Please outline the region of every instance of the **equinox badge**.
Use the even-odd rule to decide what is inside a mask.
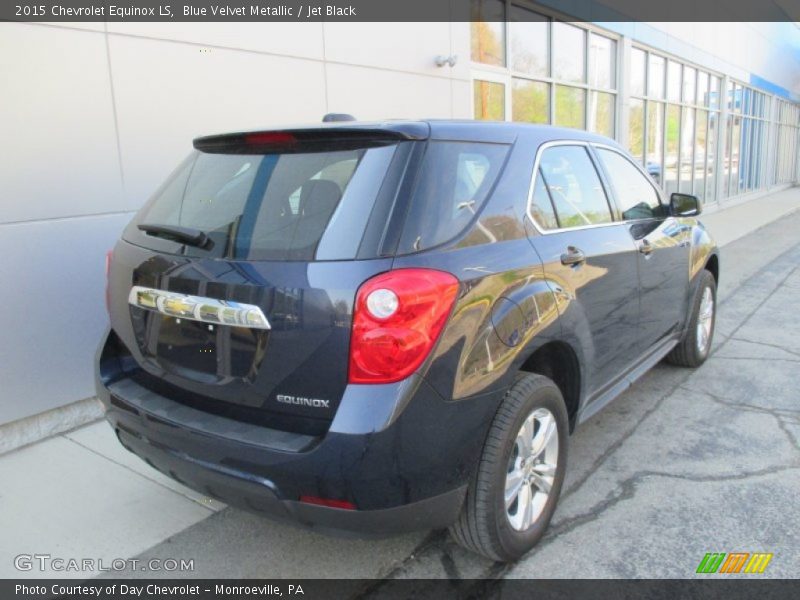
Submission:
[[[329,408],[329,400],[313,398],[299,397],[288,395],[278,394],[276,398],[278,402],[303,406],[307,406],[317,408]]]

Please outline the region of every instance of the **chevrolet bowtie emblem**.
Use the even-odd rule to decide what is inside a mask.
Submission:
[[[134,286],[131,290],[128,301],[131,305],[170,316],[208,323],[267,330],[271,328],[269,322],[260,307],[254,305],[183,294],[138,286]]]

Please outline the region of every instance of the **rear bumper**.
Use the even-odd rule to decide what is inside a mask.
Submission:
[[[272,481],[247,473],[200,461],[172,450],[157,447],[146,438],[129,433],[117,427],[117,434],[123,446],[163,473],[187,486],[228,504],[278,520],[295,523],[304,527],[335,534],[352,533],[363,536],[388,535],[416,530],[437,528],[449,525],[457,516],[464,499],[465,488],[458,488],[446,493],[413,503],[380,510],[350,510],[313,505],[287,499]]]
[[[97,392],[106,407],[106,417],[123,445],[155,468],[198,492],[240,508],[326,531],[354,532],[361,535],[380,535],[444,527],[452,523],[458,515],[499,399],[495,395],[445,402],[421,377],[385,386],[349,386],[327,433],[318,437],[279,431],[210,414],[178,403],[142,387],[124,375],[103,373],[97,372]],[[352,502],[357,510],[340,509],[299,502],[301,495]]]

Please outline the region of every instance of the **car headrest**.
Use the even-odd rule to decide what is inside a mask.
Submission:
[[[299,210],[300,214],[305,216],[320,213],[330,216],[338,204],[341,198],[341,191],[338,185],[334,181],[323,179],[312,179],[303,184],[299,202]]]

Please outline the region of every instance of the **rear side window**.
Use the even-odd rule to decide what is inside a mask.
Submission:
[[[539,177],[541,177],[550,196],[560,227],[567,228],[607,223],[612,221],[612,214],[599,176],[585,146],[553,146],[544,150],[541,156]]]
[[[212,240],[212,246],[206,249],[186,247],[186,254],[256,260],[329,260],[354,258],[381,186],[396,150],[396,144],[375,148],[320,152],[251,155],[239,154],[194,153],[161,189],[140,214],[139,223],[175,226],[201,230]],[[136,241],[151,244],[143,233]]]
[[[468,142],[432,141],[428,146],[420,172],[418,182],[412,197],[397,254],[412,253],[445,243],[463,232],[483,206],[501,170],[508,151],[508,145]]]
[[[629,220],[653,218],[661,215],[661,206],[657,192],[644,175],[626,158],[617,152],[602,148],[597,148],[597,152],[603,163],[613,186],[616,200],[624,220]]]

